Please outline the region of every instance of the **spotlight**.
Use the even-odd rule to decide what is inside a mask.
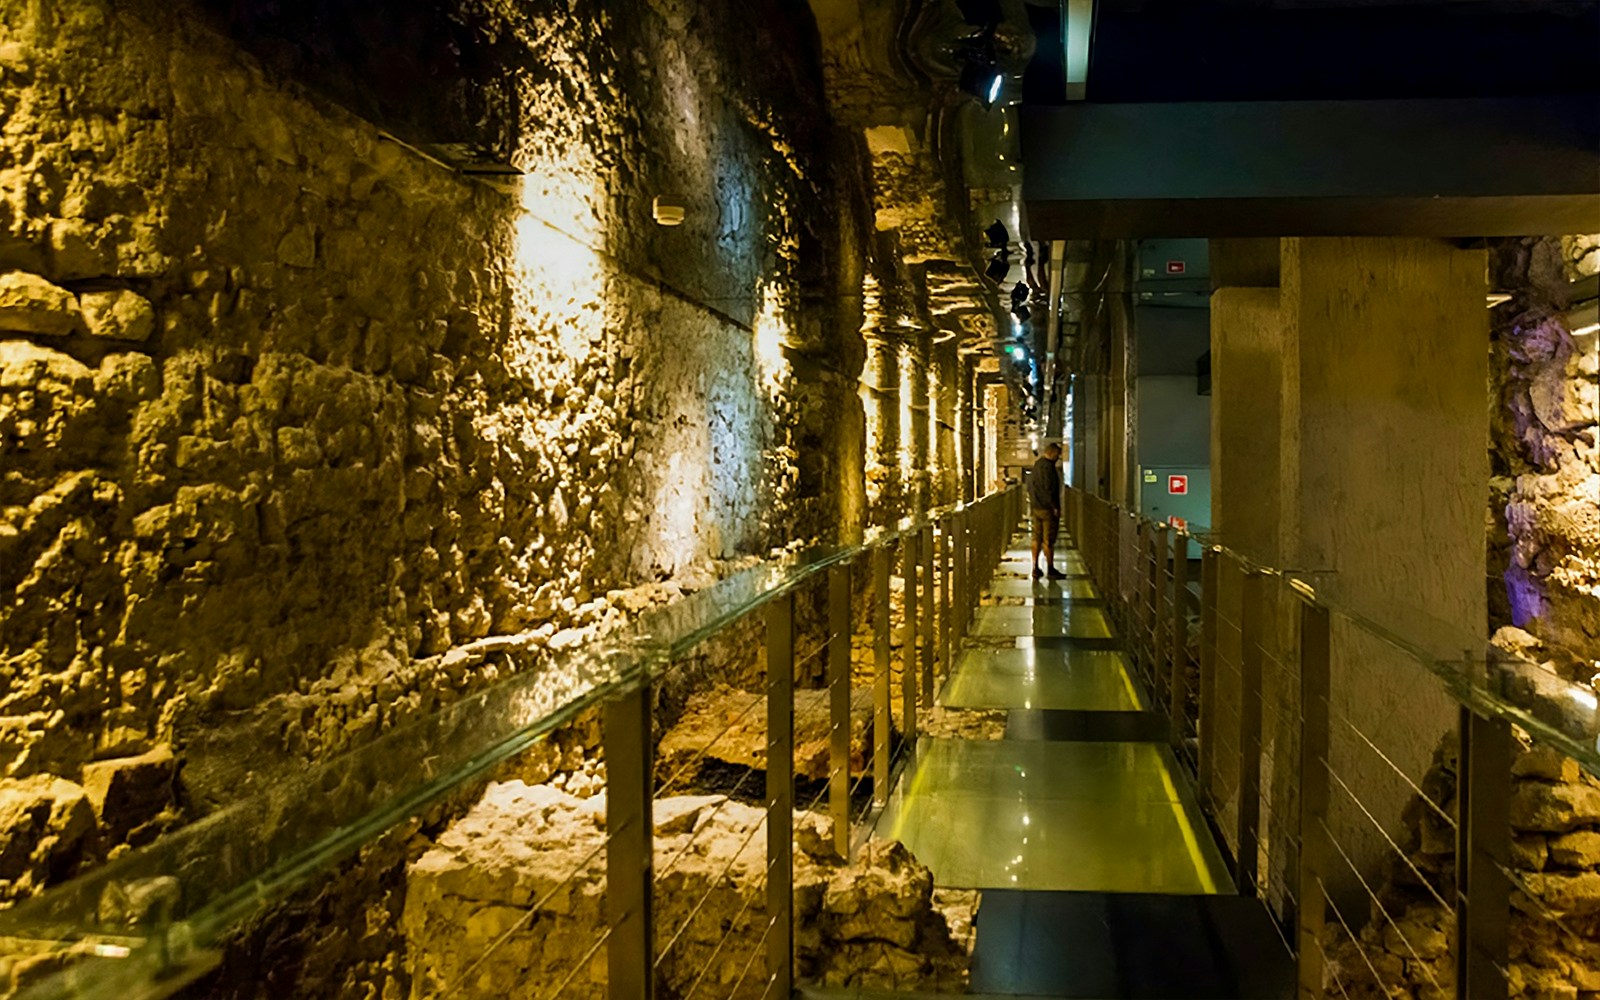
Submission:
[[[1006,248],[1009,244],[1009,232],[1002,222],[996,220],[983,231],[989,247],[994,248]]]
[[[992,258],[985,271],[985,276],[997,284],[1003,282],[1011,267],[1006,250],[1000,250]]]
[[[673,227],[681,224],[685,218],[685,210],[683,206],[661,196],[656,196],[652,202],[652,214],[655,222],[665,227]]]
[[[1021,344],[1014,344],[1007,349],[1014,360],[1021,361],[1026,357],[1026,350]]]
[[[961,90],[979,99],[986,108],[992,107],[999,96],[1003,81],[1003,75],[999,69],[991,46],[970,48],[966,53],[966,60],[961,70],[958,83]]]

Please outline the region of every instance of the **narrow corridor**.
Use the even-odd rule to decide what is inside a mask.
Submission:
[[[879,834],[899,839],[929,865],[941,887],[982,889],[972,992],[1088,998],[1139,997],[1278,997],[1292,994],[1288,959],[1261,903],[1235,894],[1228,868],[1196,802],[1188,775],[1169,749],[1164,717],[1152,711],[1079,554],[1063,543],[1065,580],[1030,582],[1026,542],[1007,553],[988,592],[993,602],[980,608],[939,699],[946,710],[1008,710],[1004,739],[924,739],[878,823]]]

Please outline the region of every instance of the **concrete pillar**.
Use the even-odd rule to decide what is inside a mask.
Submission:
[[[1109,465],[1108,498],[1114,502],[1131,505],[1137,496],[1135,461],[1137,406],[1136,388],[1137,364],[1130,312],[1125,302],[1119,296],[1108,299],[1111,339],[1110,374],[1108,389],[1107,458]]]
[[[1079,488],[1097,492],[1100,478],[1100,399],[1100,379],[1093,375],[1078,373],[1073,376],[1073,406],[1072,477],[1074,485]]]
[[[1282,481],[1294,478],[1298,456],[1285,452],[1283,420],[1284,356],[1294,346],[1285,344],[1279,290],[1280,240],[1210,240],[1210,257],[1214,291],[1211,297],[1212,407],[1211,432],[1212,529],[1228,546],[1270,566],[1286,566],[1286,550],[1281,537],[1285,528]]]
[[[1300,457],[1295,489],[1282,497],[1298,531],[1293,550],[1299,566],[1333,571],[1324,589],[1340,604],[1440,656],[1482,655],[1487,636],[1484,509],[1488,486],[1486,258],[1483,251],[1463,251],[1436,239],[1323,239],[1284,240],[1282,287],[1286,343],[1296,344],[1294,377],[1287,380],[1283,412],[1298,436],[1284,448]],[[1435,749],[1459,721],[1454,702],[1424,666],[1362,627],[1342,627],[1336,616],[1332,683],[1335,718],[1353,719],[1392,762],[1415,781],[1424,775]],[[1348,786],[1363,790],[1366,810],[1397,826],[1411,791],[1353,734],[1336,735],[1330,760]],[[1387,843],[1346,796],[1329,820],[1360,864],[1372,871],[1388,852]],[[1353,902],[1363,890],[1347,883],[1340,888]]]
[[[1339,592],[1365,614],[1409,630],[1425,630],[1442,651],[1460,652],[1459,641],[1485,635],[1483,514],[1487,487],[1487,285],[1485,252],[1460,250],[1437,239],[1285,239],[1282,257],[1284,340],[1298,349],[1285,357],[1285,418],[1299,437],[1283,445],[1300,456],[1298,475],[1284,496],[1299,532],[1292,549],[1303,567],[1336,570]]]
[[[1336,732],[1330,760],[1341,780],[1360,795],[1365,811],[1339,796],[1329,822],[1336,838],[1366,874],[1375,870],[1388,846],[1366,813],[1397,830],[1411,788],[1352,729],[1357,726],[1402,773],[1419,782],[1437,745],[1456,723],[1455,704],[1423,663],[1377,636],[1374,625],[1447,657],[1480,652],[1486,640],[1484,506],[1487,489],[1487,323],[1485,255],[1429,239],[1317,238],[1281,241],[1279,287],[1219,287],[1212,297],[1214,518],[1228,545],[1271,564],[1317,573],[1318,593],[1335,608],[1332,695]],[[1270,280],[1269,270],[1256,266],[1231,269],[1225,251],[1212,264],[1239,280]],[[1361,891],[1352,874],[1334,887],[1353,906]]]

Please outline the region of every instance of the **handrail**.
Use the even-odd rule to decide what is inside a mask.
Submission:
[[[638,616],[629,626],[514,673],[510,677],[387,732],[364,746],[307,769],[298,780],[266,789],[0,913],[0,954],[49,953],[70,961],[69,972],[33,986],[22,995],[37,999],[105,994],[124,1000],[162,996],[214,964],[219,943],[254,916],[460,787],[467,786],[587,711],[647,684],[663,666],[740,619],[834,568],[958,517],[1006,503],[1016,492],[1013,486],[971,502],[944,505],[871,530],[860,543],[800,550],[740,571],[680,600]],[[449,654],[520,656],[534,648],[527,633],[481,639]],[[107,922],[106,901],[142,892],[147,910],[126,927]]]
[[[1377,620],[1337,597],[1338,574],[1271,567],[1231,548],[1212,532],[1184,531],[1073,488],[1068,494],[1071,530],[1128,644],[1133,664],[1159,702],[1165,692],[1175,753],[1193,763],[1202,805],[1229,850],[1238,892],[1262,896],[1297,967],[1298,1000],[1345,994],[1351,985],[1383,995],[1453,994],[1463,1000],[1505,998],[1518,961],[1509,945],[1513,907],[1561,925],[1561,916],[1543,899],[1543,869],[1514,855],[1512,822],[1547,823],[1539,817],[1513,819],[1514,725],[1532,740],[1600,777],[1600,718],[1594,693],[1477,637],[1460,639],[1460,655],[1430,651],[1442,623],[1423,621],[1428,639]],[[1190,539],[1202,542],[1199,663],[1190,662],[1187,587]],[[1418,711],[1402,718],[1357,693],[1370,680],[1416,695]],[[1533,798],[1548,794],[1538,782],[1576,782],[1574,765],[1535,758]],[[1420,688],[1404,677],[1409,663],[1433,682]],[[1441,874],[1439,856],[1447,852],[1450,874]],[[1397,652],[1372,662],[1375,647]]]
[[[1083,494],[1118,514],[1140,524],[1165,527],[1182,537],[1191,539],[1248,571],[1279,577],[1309,602],[1332,613],[1410,657],[1445,682],[1447,691],[1462,705],[1484,714],[1504,718],[1528,729],[1530,737],[1576,759],[1589,772],[1600,778],[1600,715],[1591,710],[1589,726],[1563,728],[1537,716],[1538,705],[1512,699],[1504,682],[1510,676],[1536,670],[1547,685],[1549,676],[1537,664],[1521,656],[1487,645],[1475,651],[1464,647],[1460,657],[1438,656],[1418,640],[1408,637],[1334,596],[1324,581],[1334,575],[1331,571],[1275,568],[1226,544],[1218,533],[1170,527],[1117,503]],[[1587,702],[1582,686],[1565,683],[1575,702]]]

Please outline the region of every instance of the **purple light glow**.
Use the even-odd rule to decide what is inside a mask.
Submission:
[[[1526,570],[1513,565],[1503,574],[1512,614],[1513,624],[1520,628],[1542,615],[1547,607],[1547,599],[1539,580]]]

